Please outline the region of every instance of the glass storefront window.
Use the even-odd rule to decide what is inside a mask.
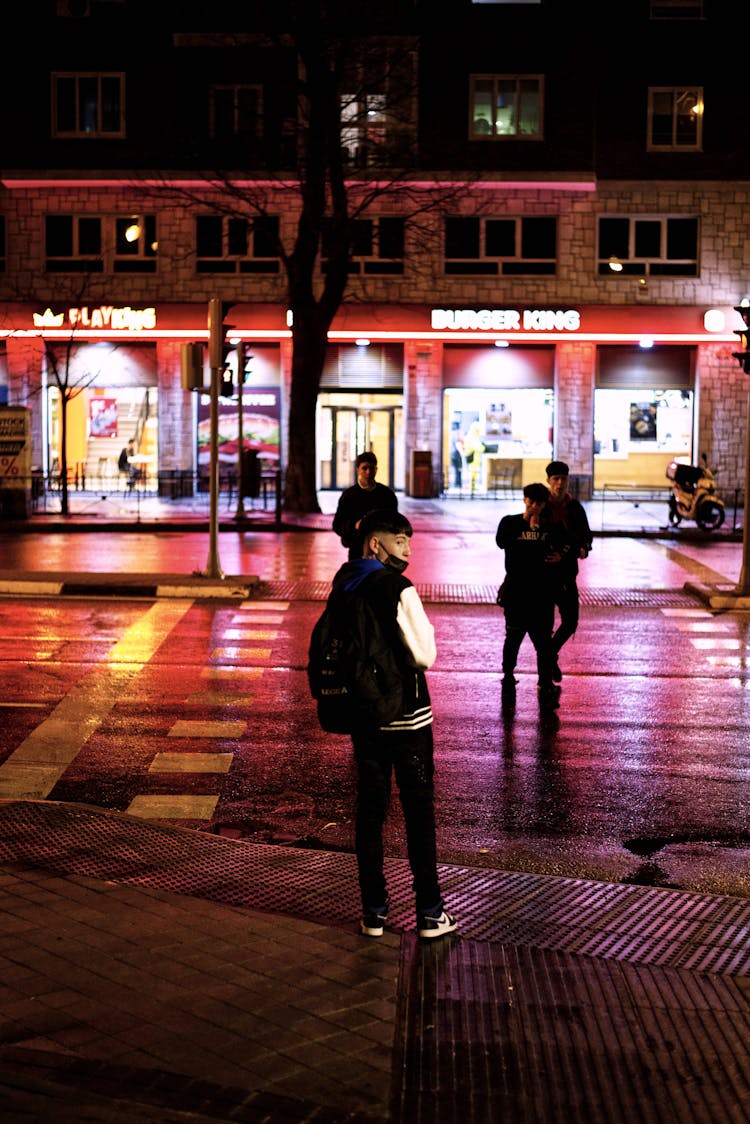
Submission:
[[[552,456],[552,437],[554,410],[554,392],[550,389],[485,389],[453,388],[444,391],[444,424],[443,463],[446,487],[450,490],[492,491],[498,474],[498,465],[510,461],[518,465],[514,488],[535,479],[544,480],[544,468]]]
[[[692,459],[694,396],[691,390],[630,387],[617,389],[597,389],[595,393],[594,414],[594,439],[595,489],[614,483],[630,483],[656,487],[664,486],[666,466],[673,457]]]

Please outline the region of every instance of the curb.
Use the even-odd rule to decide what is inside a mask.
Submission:
[[[261,583],[258,576],[227,576],[221,578],[198,575],[138,574],[133,575],[93,573],[61,574],[40,573],[38,579],[27,573],[20,577],[0,572],[0,594],[48,596],[100,596],[141,597],[146,599],[165,598],[194,598],[243,600]]]

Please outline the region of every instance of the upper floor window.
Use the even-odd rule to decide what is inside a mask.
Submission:
[[[599,218],[598,273],[604,275],[632,277],[698,276],[698,250],[699,222],[696,217],[608,217]]]
[[[507,75],[485,76],[475,75],[470,78],[470,139],[514,138],[541,139],[543,134],[543,77],[538,75]]]
[[[54,73],[52,77],[52,132],[54,137],[125,137],[125,106],[124,101],[125,79],[123,74],[70,74]]]
[[[557,241],[557,221],[555,217],[508,217],[500,218],[452,217],[445,220],[445,274],[526,275],[554,275],[556,271]]]
[[[703,88],[651,87],[648,93],[648,150],[690,151],[701,151],[704,107]]]
[[[650,6],[649,15],[651,19],[703,19],[704,0],[650,0]]]
[[[218,140],[241,137],[260,137],[262,133],[262,87],[255,85],[215,85],[209,90],[209,125],[211,138]]]
[[[102,216],[80,215],[48,215],[45,220],[45,268],[47,272],[101,273],[155,273],[157,246],[155,215]]]
[[[380,216],[373,218],[361,218],[350,221],[349,260],[349,271],[353,274],[378,275],[389,274],[404,274],[404,220],[399,217]],[[330,223],[324,228],[322,250],[324,271],[330,253],[332,228]]]
[[[343,82],[340,104],[341,144],[345,161],[358,167],[402,166],[413,152],[416,142],[416,59],[413,50],[406,46],[398,48],[380,44],[380,50],[373,50],[371,43],[365,46],[364,52],[355,46]]]
[[[253,220],[237,217],[208,215],[196,217],[196,270],[200,273],[279,273],[279,221],[277,216],[259,216]]]

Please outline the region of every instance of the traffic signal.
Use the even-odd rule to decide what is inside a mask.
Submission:
[[[734,334],[738,335],[740,339],[742,350],[731,354],[737,359],[741,368],[746,374],[750,374],[750,303],[744,302],[739,306],[735,306],[735,311],[739,313],[742,318],[744,325],[743,329],[735,329]]]
[[[182,343],[181,348],[181,384],[183,390],[202,390],[204,386],[204,344],[197,343]]]
[[[227,335],[233,331],[234,326],[226,323],[226,317],[233,305],[213,297],[209,301],[208,321],[209,337],[209,363],[212,371],[217,368],[219,375],[219,385],[218,392],[221,397],[232,397],[234,393],[233,376],[230,367],[229,358],[235,347],[227,340]]]

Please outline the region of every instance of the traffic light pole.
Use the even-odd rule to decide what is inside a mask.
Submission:
[[[742,560],[739,581],[735,591],[737,595],[750,595],[750,569],[748,565],[750,558],[750,393],[748,394],[746,437],[745,483],[743,505],[743,537]],[[750,374],[750,302],[745,298],[735,309],[741,316],[744,328],[733,330],[740,339],[741,350],[733,354],[745,374]]]
[[[750,392],[748,392],[748,399],[746,433],[746,452],[744,498],[743,503],[743,530],[742,561],[738,584],[735,591],[739,595],[745,596],[750,595],[750,464]]]
[[[223,320],[222,313],[222,302],[217,298],[210,298],[209,303],[208,319],[209,337],[210,392],[210,451],[209,474],[210,504],[209,529],[209,553],[204,575],[211,578],[225,578],[221,568],[218,549],[218,510],[219,488],[218,439],[218,409],[219,385],[222,373]]]
[[[246,518],[243,500],[243,460],[244,444],[243,421],[243,391],[245,360],[245,346],[243,341],[238,341],[236,346],[237,362],[237,403],[238,437],[237,483],[238,491],[238,504],[234,519],[240,521]]]

